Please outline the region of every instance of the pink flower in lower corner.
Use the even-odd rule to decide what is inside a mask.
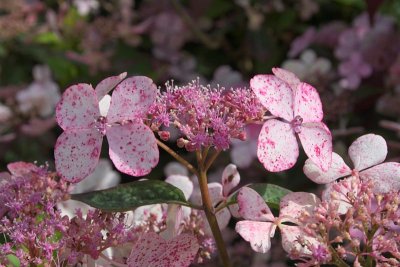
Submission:
[[[147,174],[158,164],[159,154],[155,137],[152,131],[143,121],[147,111],[156,98],[156,87],[151,79],[143,76],[135,76],[122,81],[126,76],[126,72],[118,76],[109,77],[98,84],[94,90],[90,84],[79,84],[69,87],[64,93],[56,109],[56,120],[64,132],[58,137],[54,153],[57,172],[65,179],[74,182],[79,182],[94,171],[99,159],[103,137],[106,136],[109,144],[109,155],[115,166],[121,172],[135,176],[142,176]],[[115,87],[111,98],[107,93]]]
[[[322,106],[319,95],[315,88],[308,84],[299,81],[295,75],[282,69],[274,68],[273,71],[275,75],[257,75],[251,79],[250,84],[252,89],[262,103],[276,118],[265,121],[258,139],[258,149],[257,154],[259,159],[266,169],[270,171],[275,172],[286,170],[292,167],[296,162],[299,154],[299,150],[296,135],[300,140],[305,152],[309,158],[323,170],[327,170],[331,164],[332,150],[332,137],[330,132],[326,125],[322,122],[323,114]]]
[[[265,253],[271,249],[271,239],[275,234],[276,228],[279,228],[281,232],[283,249],[288,253],[309,254],[312,252],[301,243],[305,241],[312,246],[318,246],[319,242],[314,238],[306,234],[299,225],[298,220],[304,212],[312,214],[316,206],[321,202],[314,194],[301,192],[290,193],[282,198],[280,205],[280,213],[278,218],[274,216],[262,197],[255,191],[248,187],[243,187],[239,192],[237,197],[239,208],[239,212],[245,220],[239,221],[236,225],[235,229],[246,241],[250,242],[252,249],[257,252]]]
[[[144,266],[153,267],[186,267],[190,265],[194,259],[199,249],[199,245],[195,236],[190,234],[181,234],[170,240],[166,240],[157,234],[152,232],[144,234],[134,245],[131,253],[127,261],[129,267],[140,267]]]
[[[353,163],[354,167],[352,170],[337,153],[333,153],[332,158],[332,165],[327,171],[323,171],[310,160],[306,160],[303,170],[307,177],[313,181],[320,184],[328,184],[342,177],[351,176],[349,175],[357,176],[364,181],[371,181],[373,186],[373,191],[376,193],[387,193],[392,190],[400,190],[400,163],[394,162],[389,162],[383,163],[387,154],[387,144],[383,137],[375,134],[366,134],[356,139],[351,145],[348,152],[350,158]]]

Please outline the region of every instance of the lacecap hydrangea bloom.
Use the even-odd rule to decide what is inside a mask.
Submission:
[[[126,72],[118,76],[109,77],[98,84],[94,90],[90,84],[79,84],[71,86],[66,90],[57,106],[56,115],[57,122],[64,131],[57,141],[54,152],[56,168],[63,178],[73,182],[78,182],[94,171],[99,159],[103,137],[107,136],[110,157],[117,169],[124,173],[135,176],[142,176],[147,174],[158,164],[159,154],[156,139],[152,131],[144,122],[146,112],[156,99],[156,87],[151,79],[143,76],[135,76],[122,81],[126,76]],[[115,87],[111,98],[107,93]]]
[[[291,168],[296,163],[299,153],[296,135],[300,140],[305,152],[309,158],[323,170],[327,170],[331,164],[332,150],[332,137],[330,132],[326,125],[322,122],[323,114],[322,105],[318,93],[315,88],[308,84],[300,81],[293,73],[277,68],[273,68],[274,75],[256,75],[250,82],[251,87],[264,107],[268,109],[273,116],[273,118],[266,121],[261,130],[258,140],[258,147],[257,154],[259,159],[266,169],[273,172],[283,171]]]

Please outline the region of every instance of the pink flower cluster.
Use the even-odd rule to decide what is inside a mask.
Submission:
[[[397,189],[384,194],[375,193],[371,182],[355,178],[351,180],[342,180],[333,185],[329,199],[323,199],[320,205],[318,205],[313,213],[304,213],[301,219],[304,231],[318,240],[320,245],[315,245],[305,242],[305,247],[312,251],[311,255],[301,255],[295,252],[291,253],[291,258],[297,258],[303,263],[298,266],[315,266],[321,264],[345,263],[355,266],[400,266],[400,229],[399,225],[400,219],[400,193]],[[343,214],[340,205],[344,200],[348,207],[347,212]],[[344,188],[348,193],[343,195]]]
[[[157,100],[150,113],[152,118],[152,129],[158,131],[161,138],[167,140],[170,135],[161,129],[162,125],[168,127],[171,125],[178,128],[181,136],[178,140],[178,146],[184,147],[189,151],[194,151],[204,147],[214,147],[218,150],[225,150],[229,148],[232,139],[238,139],[243,140],[246,138],[245,125],[253,121],[260,121],[266,111],[251,91],[247,89],[230,89],[205,87],[199,84],[199,82],[195,82],[179,87],[167,83],[165,92],[160,92]]]
[[[55,174],[47,171],[46,167],[38,167],[33,164],[21,162],[17,162],[8,165],[8,169],[10,173],[4,172],[0,174],[0,200],[1,204],[0,213],[0,233],[5,236],[8,242],[0,246],[0,263],[8,263],[7,255],[11,254],[16,256],[19,259],[21,266],[28,266],[33,263],[39,265],[53,262],[53,253],[59,251],[64,245],[64,239],[62,238],[68,227],[69,222],[67,218],[62,218],[60,211],[54,209],[57,202],[67,199],[67,186],[66,182],[57,180]]]

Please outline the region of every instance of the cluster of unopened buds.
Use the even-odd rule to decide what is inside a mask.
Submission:
[[[340,266],[399,266],[399,218],[400,163],[384,162],[387,152],[386,142],[380,135],[368,134],[360,137],[348,149],[354,168],[348,167],[340,156],[332,151],[332,135],[323,120],[322,104],[316,89],[286,70],[273,68],[274,75],[257,75],[250,82],[250,88],[231,89],[206,87],[196,82],[180,87],[167,84],[166,90],[158,89],[149,77],[138,76],[127,78],[125,73],[105,79],[94,88],[88,84],[78,84],[67,88],[56,108],[56,120],[64,131],[58,138],[54,152],[57,176],[33,165],[9,165],[10,174],[4,174],[0,181],[0,197],[6,208],[0,211],[1,221],[0,230],[7,238],[0,250],[5,256],[0,259],[7,263],[17,256],[22,264],[30,260],[38,264],[52,263],[56,252],[57,260],[72,264],[82,262],[121,266],[188,266],[194,262],[205,262],[216,249],[224,266],[232,266],[220,231],[227,227],[233,216],[238,219],[235,230],[257,252],[268,253],[275,230],[280,229],[283,249],[301,266],[314,266],[325,264]],[[293,168],[299,156],[299,140],[308,158],[304,167],[304,174],[316,183],[327,184],[321,200],[312,193],[294,192],[269,184],[252,184],[239,188],[240,176],[235,165],[229,164],[223,172],[220,183],[209,183],[207,173],[221,151],[228,149],[233,139],[246,140],[246,126],[259,123],[262,127],[258,140],[257,157],[269,172],[278,172]],[[63,216],[55,206],[65,199],[68,191],[65,183],[84,183],[95,170],[99,162],[103,136],[107,137],[110,158],[116,169],[127,175],[142,176],[149,174],[159,161],[159,146],[184,166],[184,171],[170,173],[165,181],[142,180],[98,191],[72,195],[73,199],[82,201],[96,208],[86,212],[78,211],[70,218]],[[167,145],[167,140],[176,140],[178,146],[195,155],[196,162],[192,164]],[[27,191],[15,198],[10,188],[30,188],[35,186],[37,192],[46,192],[47,199]],[[51,226],[48,231],[39,236],[38,226],[44,223]],[[22,237],[20,228],[29,229],[33,236]],[[36,204],[30,208],[20,206],[32,199]],[[279,209],[279,216],[275,215],[270,208]],[[192,172],[194,183],[185,171]],[[39,250],[47,252],[41,255],[33,254]]]

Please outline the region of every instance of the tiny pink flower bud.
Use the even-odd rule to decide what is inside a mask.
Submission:
[[[170,132],[166,131],[159,131],[158,134],[160,138],[164,141],[168,141],[170,137]]]
[[[184,148],[185,146],[189,141],[184,139],[185,138],[179,138],[177,141],[177,146],[180,148]]]

